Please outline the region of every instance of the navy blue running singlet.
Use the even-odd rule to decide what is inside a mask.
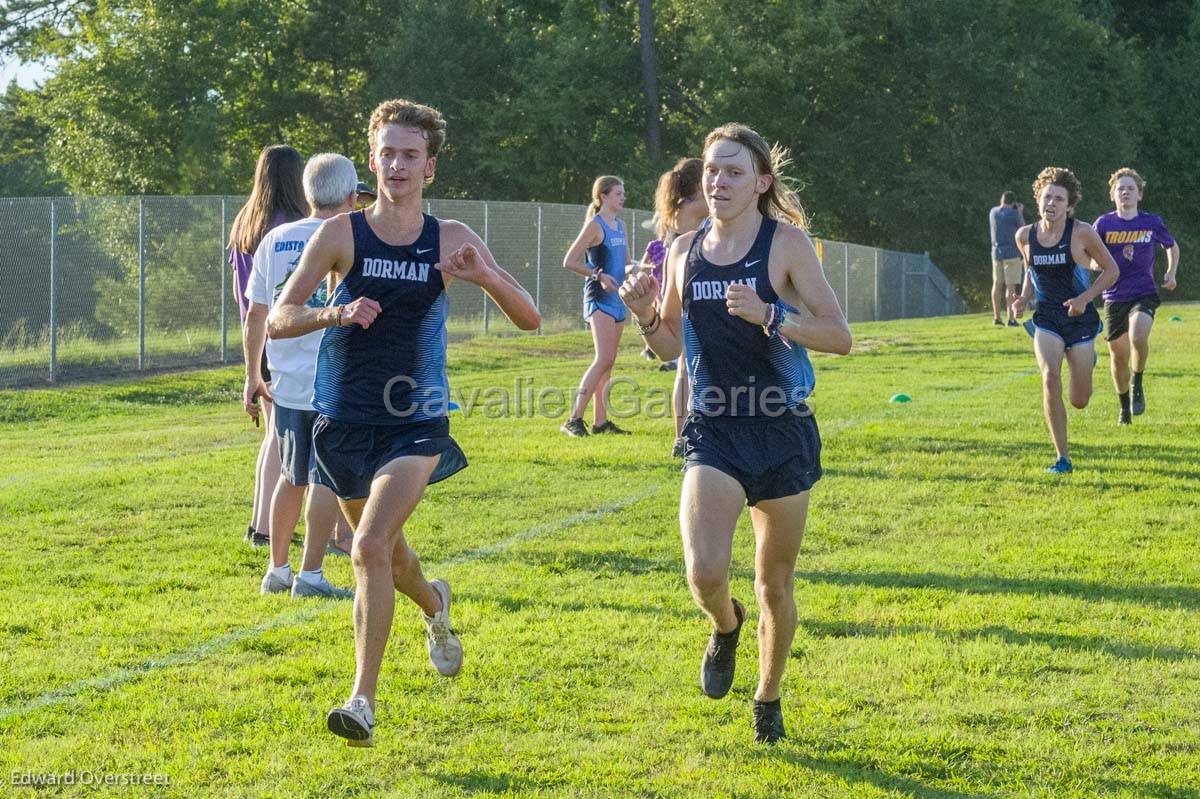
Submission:
[[[682,326],[692,395],[691,410],[709,417],[745,417],[777,414],[783,408],[797,408],[810,395],[816,379],[805,349],[778,334],[765,337],[762,326],[730,314],[726,305],[726,289],[733,283],[749,284],[766,304],[781,302],[770,281],[768,268],[771,245],[778,222],[764,217],[752,247],[742,259],[730,265],[714,265],[703,256],[701,243],[712,227],[701,227],[690,246],[686,261],[682,307]],[[782,303],[784,310],[796,310]]]
[[[382,311],[367,330],[358,325],[327,328],[320,345],[314,391],[314,409],[337,421],[384,425],[398,425],[446,416],[449,391],[445,370],[448,303],[442,273],[433,267],[440,257],[439,221],[433,216],[423,215],[424,225],[415,243],[399,247],[384,242],[373,232],[362,211],[349,214],[354,240],[354,263],[331,297],[331,305],[344,304],[365,296],[379,302]]]
[[[1093,304],[1089,303],[1081,317],[1070,317],[1063,303],[1085,291],[1089,285],[1087,270],[1075,263],[1070,246],[1075,220],[1068,216],[1060,242],[1047,247],[1038,243],[1037,222],[1030,227],[1028,245],[1028,265],[1038,304],[1033,319],[1035,325],[1061,337],[1070,345],[1083,338],[1095,336],[1100,324],[1100,317]]]

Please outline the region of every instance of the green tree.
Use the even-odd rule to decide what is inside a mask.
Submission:
[[[51,172],[45,158],[45,145],[51,129],[28,112],[27,104],[32,93],[19,88],[14,81],[0,98],[0,196],[33,196],[62,195],[64,185]]]

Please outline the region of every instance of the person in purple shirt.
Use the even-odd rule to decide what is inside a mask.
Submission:
[[[697,229],[707,217],[708,211],[702,192],[703,160],[695,157],[678,159],[673,168],[660,176],[655,196],[655,213],[653,218],[657,238],[649,243],[640,263],[640,268],[651,272],[661,287],[666,285],[663,269],[670,244],[680,235]],[[681,354],[677,360],[664,363],[677,370],[672,397],[672,406],[676,435],[672,450],[672,457],[682,458],[685,453],[685,441],[682,437],[682,429],[688,413],[688,376],[685,356]],[[647,348],[643,352],[656,359],[652,351]]]
[[[243,328],[249,307],[245,294],[253,264],[253,256],[259,244],[268,231],[281,224],[305,218],[308,214],[308,204],[304,194],[302,179],[305,162],[297,150],[284,144],[264,147],[258,157],[250,197],[234,218],[229,234],[230,262],[234,272],[235,295]],[[262,400],[265,434],[257,456],[251,521],[245,535],[246,540],[256,546],[267,546],[270,540],[266,532],[271,495],[280,475],[280,464],[274,438],[271,396],[268,388],[271,378],[264,354],[258,375],[247,369],[244,403],[255,406]],[[255,425],[260,423],[254,414]]]
[[[1118,281],[1103,294],[1112,379],[1120,402],[1118,425],[1131,425],[1132,417],[1145,411],[1145,398],[1142,380],[1148,356],[1148,341],[1155,313],[1160,301],[1154,275],[1155,255],[1159,246],[1167,251],[1167,268],[1162,281],[1163,289],[1175,290],[1180,248],[1159,216],[1139,210],[1145,187],[1145,180],[1132,168],[1120,168],[1109,177],[1110,195],[1116,210],[1100,216],[1095,223],[1095,228],[1120,270]]]

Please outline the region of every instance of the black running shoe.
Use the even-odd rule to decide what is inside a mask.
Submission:
[[[586,437],[588,433],[586,426],[581,419],[569,419],[561,426],[560,431],[572,437]]]
[[[781,708],[780,699],[767,702],[755,700],[752,707],[753,723],[756,743],[772,745],[786,737]]]
[[[1132,415],[1130,410],[1122,407],[1119,412],[1119,416],[1117,424],[1120,426],[1130,425],[1132,422]]]
[[[1004,323],[998,318],[994,318],[993,321],[993,326],[1004,326]]]
[[[254,547],[270,547],[270,539],[269,535],[250,528],[244,539]],[[294,534],[290,540],[291,545],[296,546],[303,545],[303,538],[298,535]]]
[[[270,542],[269,535],[258,531],[252,526],[248,526],[244,540],[248,543],[255,547],[264,547],[269,546]]]
[[[626,435],[630,435],[629,431],[617,427],[611,420],[607,420],[606,422],[600,425],[592,427],[591,433],[595,435],[605,434]]]
[[[1131,408],[1133,415],[1140,415],[1144,413],[1145,409],[1145,399],[1144,392],[1141,386],[1135,384],[1132,391]]]
[[[709,642],[702,661],[701,674],[701,686],[704,693],[711,698],[718,699],[724,697],[730,689],[733,681],[736,662],[736,650],[745,615],[744,607],[735,599],[731,599],[737,620],[737,627],[729,633],[720,633],[715,630],[711,633]]]

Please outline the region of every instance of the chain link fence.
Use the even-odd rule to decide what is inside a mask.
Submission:
[[[0,198],[0,273],[6,289],[0,296],[0,387],[27,386],[145,371],[241,362],[240,324],[224,242],[243,197],[70,197],[62,198]],[[585,207],[572,205],[450,200],[430,200],[426,209],[436,216],[462,220],[482,236],[497,259],[533,296],[544,318],[540,333],[582,329],[582,279],[560,267],[562,258],[583,224]],[[967,309],[945,276],[925,254],[902,253],[831,241],[818,242],[826,273],[850,322],[962,313]],[[457,280],[449,289],[451,308],[449,331],[452,338],[518,333],[478,287]],[[624,213],[631,260],[637,260],[654,233],[642,226],[651,217],[648,211],[628,209]]]

